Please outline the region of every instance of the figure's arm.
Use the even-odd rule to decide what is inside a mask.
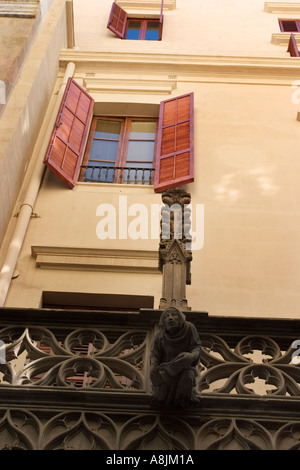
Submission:
[[[199,360],[200,356],[200,352],[198,347],[197,349],[194,349],[190,352],[184,352],[180,353],[177,357],[179,359],[183,359],[186,367],[188,367]]]

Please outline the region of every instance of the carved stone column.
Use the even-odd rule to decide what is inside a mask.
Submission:
[[[162,193],[162,200],[164,204],[161,211],[161,228],[159,252],[159,269],[163,272],[162,291],[162,295],[159,308],[164,309],[171,306],[185,310],[189,309],[186,297],[186,285],[191,283],[191,272],[190,272],[192,256],[191,250],[187,249],[187,243],[191,242],[190,228],[191,230],[190,209],[191,195],[180,188],[173,188]]]

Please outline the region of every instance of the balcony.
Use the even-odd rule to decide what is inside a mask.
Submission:
[[[206,312],[187,312],[187,319],[196,325],[203,346],[201,362],[198,372],[197,391],[201,396],[200,406],[183,409],[158,409],[152,404],[149,374],[149,353],[154,334],[158,327],[161,310],[141,309],[139,313],[86,311],[81,310],[25,309],[2,308],[0,320],[1,359],[0,440],[2,448],[42,450],[66,449],[123,450],[151,449],[178,450],[219,450],[228,449],[275,450],[298,449],[300,445],[300,372],[295,344],[298,339],[300,320],[289,320],[208,316]]]
[[[82,165],[81,167],[79,180],[87,182],[106,183],[132,184],[147,185],[153,185],[154,168],[129,167],[101,166]]]

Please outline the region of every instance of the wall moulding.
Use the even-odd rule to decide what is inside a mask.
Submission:
[[[61,72],[66,66],[68,62],[74,62],[76,67],[76,74],[102,74],[105,69],[107,74],[115,73],[115,77],[127,73],[129,69],[133,78],[143,75],[148,77],[161,75],[168,76],[176,76],[177,84],[181,81],[191,81],[208,82],[274,84],[290,85],[290,82],[299,78],[299,63],[298,58],[291,58],[287,52],[287,58],[261,57],[236,57],[226,56],[222,57],[191,55],[163,54],[152,54],[132,53],[126,54],[117,52],[113,53],[88,52],[63,49],[60,55],[60,62]]]
[[[90,93],[108,93],[118,93],[141,94],[163,94],[161,95],[171,94],[176,87],[176,82],[167,80],[163,81],[154,81],[139,79],[134,80],[134,79],[129,80],[127,79],[109,79],[111,80],[104,79],[90,78],[86,78],[83,82],[86,90]]]
[[[280,14],[300,14],[300,3],[295,3],[275,2],[265,2],[264,11],[269,13]]]
[[[82,270],[122,272],[151,273],[161,274],[158,268],[158,253],[154,251],[113,250],[66,247],[40,246],[32,246],[32,254],[36,261],[36,267],[47,269]]]
[[[283,32],[279,33],[274,33],[272,34],[271,43],[275,45],[283,46],[288,47],[289,42],[290,38],[290,33],[288,32],[286,33]],[[294,37],[299,47],[300,44],[300,33],[294,33]]]

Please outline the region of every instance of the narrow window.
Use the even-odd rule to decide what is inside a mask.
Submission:
[[[283,32],[300,32],[300,20],[284,20],[280,19],[278,20],[279,22],[280,30]]]

